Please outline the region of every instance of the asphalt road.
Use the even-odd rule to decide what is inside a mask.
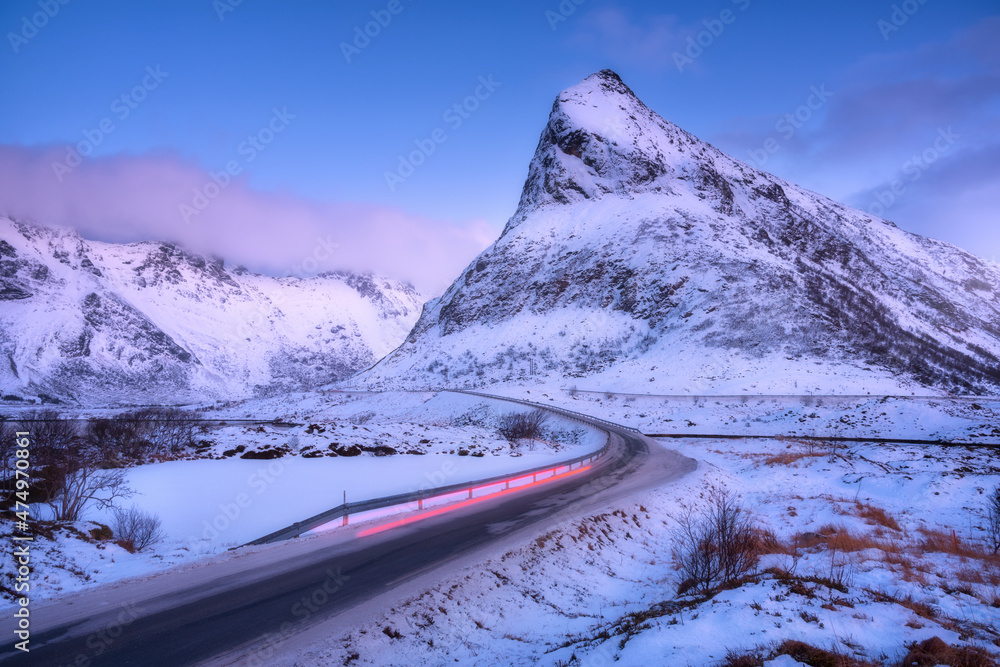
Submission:
[[[282,653],[282,645],[295,634],[344,612],[416,577],[440,571],[442,577],[453,571],[448,565],[483,548],[526,537],[526,533],[598,509],[616,500],[682,475],[694,468],[694,461],[663,449],[640,434],[612,430],[609,456],[578,475],[366,537],[356,537],[351,528],[259,548],[236,561],[175,572],[168,571],[137,585],[103,586],[32,610],[31,653],[14,651],[12,632],[3,631],[0,660],[15,665],[78,666],[124,665],[176,667],[207,662],[226,654],[228,664],[266,665]]]

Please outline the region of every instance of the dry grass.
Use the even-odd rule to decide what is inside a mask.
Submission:
[[[819,546],[824,546],[831,550],[847,553],[851,553],[873,549],[889,554],[900,554],[903,550],[902,546],[895,540],[884,539],[872,533],[862,535],[851,531],[842,525],[827,524],[819,528],[817,532],[796,535],[796,541],[800,547],[807,549]]]
[[[819,452],[795,452],[787,451],[778,454],[768,455],[764,455],[759,464],[770,466],[781,465],[789,466],[805,458],[815,458],[824,456],[824,454]]]
[[[959,591],[966,590],[986,601],[982,591],[974,592],[972,586],[987,586],[995,588],[1000,586],[1000,557],[981,544],[964,541],[945,531],[923,528],[919,529],[921,537],[915,540],[888,526],[883,527],[882,514],[876,511],[870,514],[878,519],[878,524],[873,531],[866,533],[855,532],[842,525],[826,524],[814,532],[796,535],[788,542],[782,541],[769,531],[762,531],[763,553],[797,556],[803,551],[826,549],[832,553],[855,554],[862,552],[876,552],[874,557],[899,574],[904,581],[930,586],[929,575],[941,568],[934,568],[925,558],[930,553],[948,554],[960,558],[964,564],[960,567],[947,567],[939,572],[953,582],[952,588]],[[867,560],[873,557],[871,553],[862,557]]]
[[[898,664],[909,667],[915,665],[919,667],[928,667],[936,665],[946,665],[950,667],[996,667],[997,663],[992,656],[979,648],[950,646],[938,637],[933,637],[920,643],[908,646],[909,652]]]
[[[922,536],[919,545],[921,550],[925,552],[944,553],[966,558],[982,561],[995,567],[1000,567],[1000,555],[994,553],[982,544],[960,539],[955,533],[922,527],[918,529]]]
[[[935,620],[937,615],[936,611],[931,606],[916,600],[910,596],[900,597],[881,590],[865,589],[874,600],[885,603],[897,604],[908,609],[918,616],[930,620]]]
[[[848,513],[861,518],[872,525],[878,525],[896,531],[902,531],[896,520],[882,508],[872,505],[860,502],[855,502],[853,506],[853,510]]]
[[[760,667],[764,662],[782,655],[787,655],[798,662],[815,667],[880,667],[881,663],[860,660],[838,649],[832,650],[820,648],[800,641],[788,639],[771,648],[761,647],[747,652],[739,653],[730,651],[720,667]]]

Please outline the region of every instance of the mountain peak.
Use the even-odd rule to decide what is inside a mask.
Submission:
[[[561,92],[557,97],[531,163],[519,205],[505,232],[517,226],[531,211],[551,205],[570,204],[611,194],[626,196],[643,192],[672,193],[671,185],[680,170],[684,171],[692,153],[687,147],[712,148],[650,111],[613,70],[605,69],[589,76],[579,83]]]
[[[732,158],[668,122],[645,106],[613,72],[603,70],[558,94],[532,160],[519,206],[501,237],[472,263],[442,296],[428,304],[406,342],[369,373],[372,381],[428,383],[428,373],[439,374],[443,381],[481,384],[510,380],[535,364],[554,381],[587,377],[594,387],[627,385],[642,393],[677,393],[711,388],[724,393],[894,392],[920,385],[945,391],[995,392],[1000,385],[1000,306],[1000,269],[956,248],[907,233],[862,211],[854,210]]]
[[[617,73],[610,69],[603,69],[598,72],[592,74],[584,79],[577,87],[588,86],[598,86],[604,91],[608,93],[624,95],[637,99],[632,90],[625,84]]]

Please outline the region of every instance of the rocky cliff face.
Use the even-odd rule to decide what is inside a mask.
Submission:
[[[88,404],[135,403],[171,403],[210,398],[233,398],[305,388],[337,380],[372,364],[401,341],[417,318],[423,298],[409,286],[377,276],[331,273],[308,279],[266,277],[239,267],[228,269],[221,260],[199,256],[167,243],[110,244],[87,241],[67,230],[55,230],[0,218],[0,392],[28,397],[41,395]]]
[[[804,392],[995,391],[1000,385],[1000,267],[947,244],[904,232],[891,223],[840,204],[737,161],[656,115],[612,72],[605,70],[558,95],[531,164],[518,208],[498,241],[474,260],[443,296],[429,303],[407,341],[363,377],[374,384],[481,384],[522,379],[534,369],[540,379],[604,388],[629,386],[647,392],[717,391],[739,393]]]

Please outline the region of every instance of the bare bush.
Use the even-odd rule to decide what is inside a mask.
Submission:
[[[137,444],[141,437],[135,424],[126,419],[117,416],[110,418],[99,418],[88,423],[85,436],[103,465],[115,465],[124,460],[134,457],[142,447]]]
[[[118,543],[131,552],[141,551],[157,543],[163,539],[163,533],[161,527],[161,521],[158,516],[146,512],[137,506],[133,505],[126,509],[118,508],[114,510],[113,529],[118,538]]]
[[[15,440],[16,436],[14,425],[5,419],[0,422],[0,479],[6,479],[7,476],[13,476],[13,465],[16,446]]]
[[[989,546],[992,547],[994,553],[1000,552],[1000,485],[988,496],[986,503],[986,524],[985,529]]]
[[[692,509],[677,519],[679,524],[673,558],[682,578],[681,591],[693,590],[706,593],[715,587],[725,585],[753,571],[758,563],[760,552],[759,530],[733,495],[727,491],[713,490],[710,495],[708,508],[698,515]]]
[[[88,425],[86,437],[91,446],[98,451],[104,463],[120,463],[126,461],[140,462],[150,456],[176,454],[184,447],[192,443],[195,430],[195,421],[190,413],[176,408],[152,407],[95,420]]]
[[[104,508],[111,507],[116,500],[131,495],[123,470],[107,470],[101,468],[101,457],[88,440],[80,438],[75,420],[64,419],[55,411],[45,409],[17,422],[16,430],[30,433],[34,477],[33,492],[38,493],[38,501],[49,505],[56,521],[78,521],[87,505],[94,504]]]
[[[33,486],[41,495],[44,502],[57,496],[64,489],[67,473],[75,468],[76,462],[83,454],[75,422],[61,417],[58,412],[51,410],[42,410],[29,415],[15,424],[15,430],[29,433],[31,448],[33,475]]]
[[[175,453],[192,442],[194,433],[194,418],[189,412],[177,408],[161,407],[151,407],[123,415],[135,425],[140,436],[140,440],[146,443],[150,453]]]
[[[546,411],[537,408],[526,413],[515,412],[500,416],[497,421],[497,430],[502,437],[513,443],[520,439],[532,439],[539,438],[542,434],[542,428],[549,416]]]
[[[76,521],[80,519],[86,506],[92,503],[102,508],[113,507],[116,500],[134,495],[132,489],[128,487],[124,469],[99,469],[94,461],[85,459],[70,462],[61,472],[63,481],[61,490],[47,501],[57,521]]]
[[[353,415],[347,420],[351,423],[355,425],[362,425],[368,423],[371,419],[375,417],[375,413],[368,411]]]

